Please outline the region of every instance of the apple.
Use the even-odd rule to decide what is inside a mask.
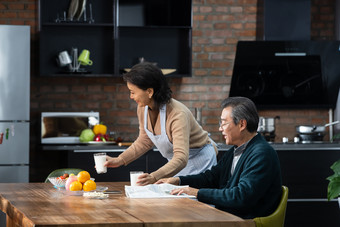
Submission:
[[[96,142],[102,141],[102,139],[103,135],[99,133],[100,134],[96,134],[94,138],[94,141],[98,141]]]

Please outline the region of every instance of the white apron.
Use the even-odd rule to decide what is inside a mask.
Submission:
[[[186,167],[184,168],[178,173],[174,176],[182,176],[196,174],[200,173],[210,168],[217,163],[216,158],[216,153],[214,148],[212,144],[207,144],[201,148],[193,149],[189,149],[189,159]],[[144,118],[144,129],[146,133],[150,139],[158,149],[164,158],[166,158],[169,162],[173,156],[173,144],[170,142],[166,133],[166,105],[162,105],[159,111],[160,117],[161,131],[161,135],[155,135],[147,129],[147,124],[148,106],[145,107]]]

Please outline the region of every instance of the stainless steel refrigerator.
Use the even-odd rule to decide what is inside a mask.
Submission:
[[[25,182],[29,182],[29,137],[30,103],[30,26],[8,25],[0,25],[0,183]]]

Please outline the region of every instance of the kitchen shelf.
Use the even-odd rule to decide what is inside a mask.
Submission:
[[[142,28],[149,29],[191,29],[191,27],[189,26],[118,26],[118,28],[123,29],[144,29]]]
[[[58,27],[67,26],[78,26],[95,27],[113,27],[114,25],[115,24],[109,23],[89,23],[81,22],[77,23],[73,22],[64,22],[60,23],[54,22],[55,23],[51,22],[53,23],[45,23],[41,25],[44,26],[54,26]]]
[[[69,0],[39,0],[39,28],[40,32],[39,51],[40,58],[39,69],[41,76],[70,76],[117,77],[124,73],[124,68],[130,68],[139,62],[139,58],[143,57],[146,61],[155,62],[161,68],[175,69],[176,71],[168,75],[172,77],[190,77],[192,73],[192,0],[106,0],[97,1],[93,0],[87,0],[86,7],[86,15],[89,19],[89,3],[92,7],[94,23],[90,23],[82,18],[78,21],[69,21],[55,22],[60,16],[67,14],[70,2]],[[84,49],[89,50],[93,65],[84,67],[91,74],[71,73],[64,72],[68,69],[59,67],[56,60],[58,53],[67,50],[71,56],[71,48],[78,48],[78,55]]]

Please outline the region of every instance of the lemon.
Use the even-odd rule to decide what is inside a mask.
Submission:
[[[71,183],[69,189],[71,191],[78,191],[82,190],[82,185],[79,181],[75,181]]]

